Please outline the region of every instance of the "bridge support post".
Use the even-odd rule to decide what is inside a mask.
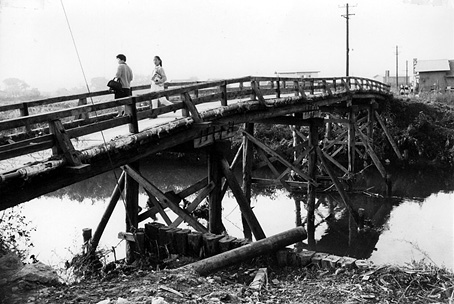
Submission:
[[[368,136],[370,144],[373,145],[373,129],[375,121],[375,117],[374,114],[376,105],[374,100],[372,100],[367,110],[368,120],[367,136]]]
[[[349,113],[348,114],[348,136],[347,134],[348,140],[348,170],[350,173],[354,173],[355,167],[355,133],[356,117],[356,113],[352,107]]]
[[[134,233],[137,232],[138,226],[138,217],[139,183],[127,173],[126,177],[125,186],[126,194],[125,192],[126,210],[126,232],[130,232]],[[139,133],[139,130],[137,118],[137,113],[135,105],[136,105],[135,101],[136,97],[133,97],[133,102],[125,107],[125,112],[131,116],[131,122],[129,125],[129,131],[132,133]],[[138,248],[140,242],[135,242],[127,241],[126,252],[126,259],[127,263],[132,263],[135,259],[136,252],[140,252],[142,248]],[[130,164],[130,167],[140,173],[140,161],[135,162]]]
[[[125,185],[126,191],[125,195],[126,207],[126,232],[130,232],[134,233],[137,232],[138,226],[138,204],[139,186],[138,182],[133,179],[130,175],[127,175]],[[139,251],[139,249],[136,242],[127,241],[126,252],[126,259],[127,263],[133,263],[136,257],[134,252]],[[139,172],[139,164],[137,161],[129,166]]]
[[[250,206],[251,202],[251,178],[252,172],[253,150],[253,145],[251,141],[246,137],[248,136],[243,135],[243,182],[242,186],[245,197],[249,206]],[[252,241],[252,234],[251,229],[243,215],[242,220],[244,237]],[[244,127],[246,131],[250,134],[254,134],[254,129],[255,127],[253,123],[245,123]]]
[[[219,146],[226,144],[224,143],[215,142],[209,147],[208,162],[208,183],[213,183],[214,187],[210,193],[209,198],[209,221],[208,226],[209,232],[216,234],[220,234],[223,232],[222,215],[222,193],[221,189],[222,185],[222,178],[221,161],[222,157],[220,154],[222,150]]]
[[[316,187],[312,183],[308,183],[307,214],[307,224],[308,244],[310,249],[315,250],[315,213],[315,209]],[[315,121],[311,120],[309,128],[309,147],[311,151],[308,157],[308,176],[314,180],[316,179],[316,173],[317,155],[316,150],[318,146],[318,126]]]

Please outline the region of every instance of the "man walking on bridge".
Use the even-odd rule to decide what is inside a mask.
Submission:
[[[118,61],[118,66],[117,71],[115,76],[120,82],[122,86],[122,89],[115,91],[114,99],[120,98],[127,97],[132,95],[131,87],[130,84],[133,79],[133,74],[132,70],[126,63],[126,56],[122,54],[118,54],[116,57]],[[120,106],[117,108],[118,112],[118,117],[124,114],[123,106]]]

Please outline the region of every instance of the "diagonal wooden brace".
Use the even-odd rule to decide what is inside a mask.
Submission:
[[[186,93],[181,94],[181,98],[184,104],[188,110],[191,114],[194,121],[194,122],[199,123],[203,121],[197,109],[193,103],[189,94],[190,93],[184,92]]]
[[[70,139],[64,127],[59,119],[49,121],[49,125],[50,133],[54,135],[56,144],[52,149],[53,155],[59,154],[63,154],[69,166],[74,169],[81,170],[89,167],[89,164],[82,164],[82,163],[77,152],[72,144]]]
[[[306,180],[310,183],[315,186],[319,185],[316,181],[303,172],[298,168],[285,159],[280,155],[264,144],[259,141],[250,134],[243,130],[243,134],[247,136],[256,146],[262,149],[267,153],[275,157],[280,162],[287,167],[293,170],[300,176]]]
[[[157,198],[160,202],[164,203],[175,213],[182,218],[197,231],[204,233],[208,232],[208,230],[194,218],[185,210],[180,207],[173,199],[168,197],[155,186],[147,180],[139,173],[129,166],[127,165],[123,168],[126,172],[126,173],[139,183],[147,191],[148,191]]]

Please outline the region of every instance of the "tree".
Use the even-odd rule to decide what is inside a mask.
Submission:
[[[108,89],[107,85],[108,79],[107,79],[104,77],[96,77],[91,79],[91,87],[93,91],[101,91],[106,90]]]
[[[20,97],[26,95],[24,94],[30,86],[24,81],[17,78],[8,78],[3,80],[3,82],[5,85],[5,93],[6,91],[8,97],[12,97],[15,98]]]
[[[0,212],[0,256],[8,252],[14,252],[24,261],[29,253],[29,249],[34,246],[31,239],[31,232],[37,229],[30,226],[30,223],[21,212],[21,207],[15,207]]]

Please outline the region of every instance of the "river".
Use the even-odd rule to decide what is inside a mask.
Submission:
[[[359,176],[353,193],[349,193],[350,200],[355,209],[363,208],[367,219],[367,228],[360,231],[349,229],[351,220],[340,198],[335,192],[322,193],[317,196],[316,225],[315,238],[317,242],[317,251],[366,259],[378,265],[387,264],[404,265],[413,261],[423,261],[454,270],[453,220],[454,188],[454,180],[452,175],[445,176],[432,170],[428,172],[400,170],[392,174],[393,186],[393,197],[384,198],[385,186],[375,172],[371,170]],[[39,260],[59,268],[75,254],[81,252],[83,227],[95,230],[106,207],[119,172],[112,171],[35,199],[18,207],[36,230],[31,232],[32,241],[34,245],[30,250]],[[291,194],[279,188],[254,189],[252,201],[253,209],[266,235],[269,236],[293,228],[296,224],[298,207],[302,208],[301,217],[303,222],[306,214],[304,207],[304,194]],[[142,173],[164,192],[170,190],[180,191],[206,175],[206,166],[203,160],[197,161],[188,161],[182,157],[173,160],[151,159],[142,161],[141,167]],[[117,238],[118,232],[125,230],[125,216],[122,200],[117,205],[101,239],[99,249],[105,251],[105,260],[119,259],[124,257],[125,253],[124,243]],[[229,234],[236,237],[243,237],[239,208],[231,193],[228,191],[223,201],[223,222]],[[145,209],[147,198],[145,193],[141,191],[139,205]],[[174,220],[175,216],[168,210],[169,217]],[[158,215],[158,221],[162,222]]]

